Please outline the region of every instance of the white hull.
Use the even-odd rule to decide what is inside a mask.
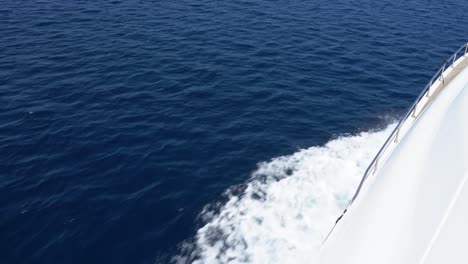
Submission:
[[[451,62],[447,69],[442,69],[442,77],[429,85],[429,92],[416,103],[415,110],[404,119],[376,160],[371,166],[361,189],[323,245],[321,251],[321,264],[392,264],[419,263],[423,264],[458,263],[468,263],[466,255],[468,234],[468,150],[468,57],[463,48],[461,57]]]

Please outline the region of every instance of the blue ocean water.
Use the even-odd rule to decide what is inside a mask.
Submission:
[[[447,57],[468,39],[468,4],[465,0],[443,1],[344,0],[334,1],[269,1],[265,0],[231,1],[188,0],[174,1],[66,1],[62,0],[18,1],[5,0],[0,8],[0,263],[166,263],[180,253],[180,246],[193,239],[200,225],[200,215],[205,205],[222,200],[222,193],[230,187],[247,181],[258,162],[293,153],[302,148],[324,144],[332,138],[386,126],[390,119],[400,116]]]

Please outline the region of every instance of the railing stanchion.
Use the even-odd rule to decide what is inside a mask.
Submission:
[[[398,124],[398,125],[395,136],[394,143],[397,143],[398,142],[398,138],[400,130],[400,124]]]
[[[442,83],[443,86],[445,86],[445,82],[443,74],[445,70],[446,66],[446,65],[445,63],[442,67],[442,70],[440,72],[440,76]]]
[[[375,161],[373,173],[374,175],[376,172],[378,167],[378,163],[380,158],[379,156]]]

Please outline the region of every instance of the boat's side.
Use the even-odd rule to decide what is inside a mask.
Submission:
[[[346,213],[338,223],[323,246],[321,254],[321,264],[358,263],[464,263],[462,240],[468,236],[468,229],[465,225],[468,221],[468,211],[462,209],[468,207],[468,184],[464,184],[468,174],[468,54],[454,60],[453,67],[443,70],[439,83],[433,82],[428,88],[428,95],[418,99],[414,112],[405,117],[397,129],[388,142],[388,150],[380,156],[380,163],[377,172],[367,175]]]

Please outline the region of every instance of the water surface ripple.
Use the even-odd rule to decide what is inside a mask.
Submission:
[[[391,118],[400,116],[435,71],[449,55],[466,41],[468,36],[468,4],[465,0],[441,1],[346,0],[332,1],[269,1],[265,0],[219,1],[200,0],[160,1],[72,1],[56,0],[22,1],[5,0],[0,6],[0,253],[0,263],[165,263],[181,252],[178,247],[192,240],[203,223],[199,216],[206,204],[222,201],[221,194],[230,187],[245,183],[258,162],[293,153],[300,149],[324,144],[337,136],[386,126]]]

